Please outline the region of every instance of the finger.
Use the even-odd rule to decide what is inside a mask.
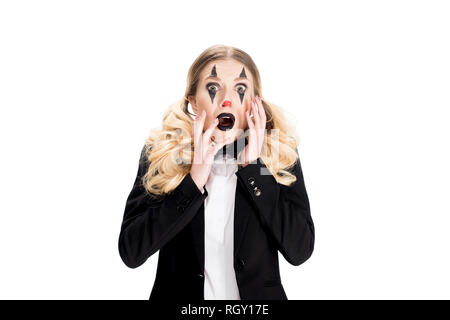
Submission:
[[[264,107],[260,98],[257,96],[258,112],[259,112],[260,122],[260,133],[261,137],[260,142],[262,146],[262,140],[263,142],[266,126],[266,117]]]
[[[253,118],[255,122],[255,127],[257,132],[259,133],[261,125],[261,121],[260,116],[258,110],[257,104],[254,100],[252,103],[252,110]]]
[[[212,163],[214,160],[214,156],[216,152],[217,147],[217,143],[214,143],[216,142],[209,140],[211,141],[206,142],[205,146],[207,146],[205,152],[204,156],[205,158],[204,160],[207,165],[212,164]]]
[[[204,109],[200,115],[199,119],[195,120],[194,123],[194,143],[197,143],[197,145],[200,141],[201,136],[203,132],[203,128],[205,119],[205,112]]]
[[[254,96],[250,101],[247,106],[247,111],[250,113],[252,109],[252,103],[254,100]]]
[[[255,101],[253,103],[253,109],[254,115],[253,119],[255,124],[256,138],[257,146],[260,146],[262,138],[262,121],[258,111],[257,103],[256,102],[256,98]]]
[[[246,116],[249,128],[252,130],[256,129],[255,128],[252,118],[250,118],[249,111],[246,111]]]
[[[212,163],[209,161],[214,161],[214,157],[223,144],[222,143],[218,143],[210,140],[210,141],[207,142],[208,147],[206,151],[206,160],[208,164]]]
[[[206,112],[204,110],[198,115],[198,119],[195,119],[194,124],[194,164],[200,164],[202,163],[203,151],[204,148],[201,142],[201,136],[203,129],[204,120]]]
[[[260,128],[264,129],[265,127],[264,113],[264,108],[259,97],[256,97],[256,101],[255,103],[257,106],[257,111],[258,115],[257,120],[258,124],[258,128]]]
[[[196,115],[198,116],[194,119],[193,128],[193,133],[194,145],[198,144],[197,143],[198,131],[198,125],[199,127],[198,121],[200,117],[200,115]]]
[[[262,105],[262,101],[258,96],[258,107],[259,105],[258,111],[259,111],[262,122],[263,127],[265,130],[267,118],[266,117],[266,113],[264,107],[263,103]]]
[[[257,143],[255,144],[258,145],[259,145],[259,141],[257,131],[255,130],[255,126],[252,118],[250,118],[250,116],[248,112],[247,111],[246,115],[249,128],[249,144]],[[255,142],[252,142],[253,141]]]
[[[214,130],[219,122],[220,121],[216,118],[204,133],[203,136],[203,143],[208,143],[210,140],[212,134]]]

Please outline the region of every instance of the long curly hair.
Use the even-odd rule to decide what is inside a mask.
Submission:
[[[176,188],[190,171],[193,160],[194,143],[193,138],[193,115],[188,109],[189,102],[188,97],[195,96],[200,75],[204,67],[211,61],[233,59],[242,63],[253,76],[255,95],[260,96],[267,118],[265,136],[261,154],[261,158],[270,172],[279,184],[289,185],[296,181],[296,177],[289,169],[293,167],[298,158],[297,147],[300,141],[294,126],[288,122],[280,107],[268,101],[262,96],[260,74],[252,58],[246,53],[238,48],[222,45],[215,45],[208,48],[199,55],[191,66],[188,73],[186,90],[183,98],[170,105],[163,115],[162,128],[155,128],[151,130],[144,147],[144,157],[149,163],[148,169],[144,175],[142,183],[150,196],[159,199]]]

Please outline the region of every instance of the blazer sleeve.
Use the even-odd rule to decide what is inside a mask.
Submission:
[[[143,185],[142,178],[148,168],[149,164],[145,155],[145,146],[141,153],[137,175],[133,186],[127,198],[118,243],[119,254],[124,263],[131,268],[135,268],[141,265],[153,254],[166,244],[191,221],[201,206],[204,200],[208,195],[208,191],[204,188],[203,193],[199,190],[189,172],[184,178],[179,185],[162,199],[156,200],[147,193]]]
[[[274,239],[279,251],[289,263],[296,266],[302,264],[311,256],[314,249],[315,235],[315,230],[313,221],[310,212],[310,207],[305,185],[299,157],[294,165],[289,171],[295,175],[297,179],[292,185],[286,186],[278,183],[270,172],[261,158],[258,159],[237,171],[238,180],[244,185],[257,209],[262,225],[272,239]]]

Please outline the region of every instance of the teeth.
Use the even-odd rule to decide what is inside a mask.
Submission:
[[[224,116],[219,119],[219,124],[222,126],[227,127],[232,126],[233,122],[232,118],[228,116]]]

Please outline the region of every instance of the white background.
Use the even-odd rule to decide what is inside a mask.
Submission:
[[[239,47],[250,54],[261,71],[263,97],[280,106],[295,119],[300,139],[299,151],[316,231],[316,246],[312,257],[299,267],[289,265],[280,254],[281,279],[289,299],[450,299],[450,182],[449,122],[450,94],[450,7],[447,1],[163,1],[1,1],[0,6],[0,137],[1,141],[0,192],[0,299],[148,299],[155,277],[157,253],[139,268],[129,269],[120,259],[117,244],[126,199],[135,179],[140,151],[151,128],[160,126],[164,110],[184,94],[188,67],[202,51],[215,43]]]

